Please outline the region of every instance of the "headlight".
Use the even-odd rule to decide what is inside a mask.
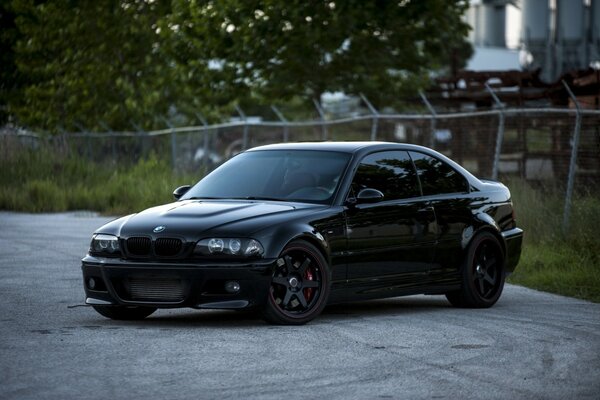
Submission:
[[[195,254],[206,255],[229,255],[234,256],[257,257],[262,256],[264,250],[261,244],[256,239],[234,238],[205,238],[196,243]]]
[[[120,253],[120,247],[118,238],[116,236],[104,234],[97,234],[92,237],[90,248],[90,252],[95,253],[102,253],[110,255],[115,255]]]

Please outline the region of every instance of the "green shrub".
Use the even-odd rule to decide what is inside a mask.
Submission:
[[[596,229],[600,224],[600,197],[594,192],[579,192],[574,195],[571,212],[569,232],[563,232],[564,189],[552,185],[536,188],[523,180],[512,180],[507,182],[512,194],[517,216],[517,224],[525,230],[523,250],[521,260],[514,274],[509,278],[509,282],[559,294],[600,302],[600,243],[597,239]]]
[[[23,203],[28,204],[31,210],[36,212],[59,211],[63,211],[67,209],[67,202],[64,190],[58,187],[55,183],[48,180],[33,180],[31,181],[24,182],[24,186],[22,191],[23,195]]]
[[[15,154],[0,161],[0,209],[31,212],[44,212],[87,209],[115,215],[121,215],[139,211],[150,206],[173,201],[171,193],[175,187],[184,184],[193,183],[200,179],[202,175],[174,174],[169,163],[152,155],[130,166],[122,165],[115,166],[84,161],[78,157],[63,157],[57,154],[42,151]]]
[[[520,263],[509,279],[510,282],[545,291],[600,302],[600,267],[598,249],[589,248],[583,251],[574,248],[569,244],[552,243],[548,244],[531,244],[524,247]]]

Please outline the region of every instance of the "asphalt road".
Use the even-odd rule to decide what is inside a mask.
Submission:
[[[249,314],[229,311],[160,310],[142,322],[116,322],[101,317],[84,305],[79,263],[94,229],[109,219],[86,213],[32,215],[0,212],[0,399],[192,399],[216,398],[439,399],[475,398],[490,399],[565,399],[600,398],[600,305],[508,285],[498,304],[490,310],[454,310],[442,296],[416,296],[330,307],[316,321],[301,327],[270,326]]]

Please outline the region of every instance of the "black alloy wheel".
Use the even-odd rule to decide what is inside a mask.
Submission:
[[[148,307],[138,307],[116,306],[92,306],[97,312],[105,317],[116,320],[139,320],[143,319],[147,317],[156,311],[156,308]]]
[[[446,296],[453,305],[459,307],[482,308],[490,307],[496,303],[502,292],[505,279],[505,273],[504,269],[505,259],[503,251],[499,241],[494,235],[488,232],[483,232],[474,238],[468,250],[467,256],[462,268],[462,286],[460,290],[453,292],[447,293]]]
[[[326,304],[330,288],[330,273],[323,255],[317,248],[308,242],[299,240],[291,243],[284,249],[276,264],[269,291],[269,297],[263,313],[265,319],[269,322],[277,324],[298,325],[307,323],[321,313]]]

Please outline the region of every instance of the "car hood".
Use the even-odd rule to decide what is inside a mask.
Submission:
[[[315,205],[298,203],[288,204],[283,204],[275,202],[249,201],[205,200],[186,200],[151,208],[129,217],[121,225],[119,235],[125,238],[133,236],[182,236],[188,238],[198,238],[202,233],[237,223],[243,222],[247,230],[249,226],[257,230],[264,228],[269,222],[269,217],[277,214],[294,212],[295,210],[315,207]],[[230,232],[241,234],[249,234],[252,232]],[[256,224],[248,223],[254,220]]]

